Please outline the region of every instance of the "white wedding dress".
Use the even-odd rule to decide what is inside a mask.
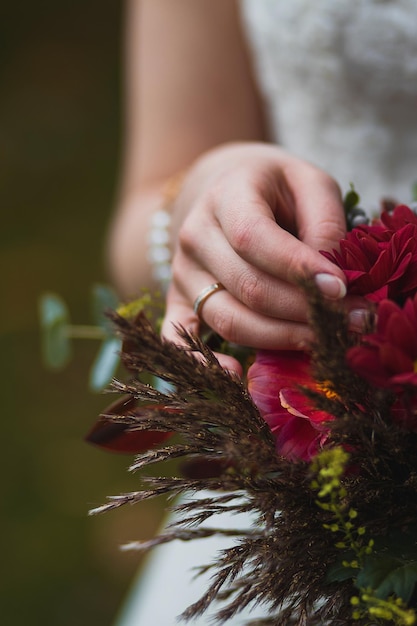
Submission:
[[[254,53],[254,62],[259,85],[264,97],[269,118],[272,138],[298,156],[309,160],[331,174],[345,191],[353,181],[363,200],[364,208],[378,207],[381,196],[391,196],[402,202],[410,202],[411,188],[417,177],[417,0],[241,0],[244,22]]]
[[[252,54],[254,67],[270,124],[271,140],[279,143],[298,156],[308,160],[330,173],[345,192],[352,182],[361,196],[363,209],[377,210],[382,196],[389,196],[406,203],[410,203],[412,186],[417,180],[417,0],[241,0],[242,20]],[[216,560],[219,550],[230,545],[230,541],[216,538],[188,543],[174,542],[155,551],[139,579],[134,583],[129,599],[120,615],[117,626],[173,626],[178,623],[176,617],[190,604],[199,598],[208,585],[207,577],[193,581],[193,568]],[[231,518],[208,520],[211,526],[247,527],[251,520]],[[231,626],[242,626],[247,619],[262,616],[262,607],[255,607],[253,612],[245,611],[228,622]],[[214,610],[191,622],[195,626],[210,625]]]

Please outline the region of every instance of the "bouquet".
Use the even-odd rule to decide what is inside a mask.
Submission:
[[[122,358],[130,376],[127,382],[113,381],[112,390],[123,395],[103,413],[87,439],[104,446],[138,452],[131,469],[137,470],[179,458],[177,476],[144,477],[141,490],[113,497],[93,514],[164,494],[196,493],[196,497],[176,505],[181,515],[161,536],[139,545],[142,550],[174,539],[189,540],[219,533],[231,536],[231,544],[213,564],[200,564],[212,570],[211,584],[199,601],[184,610],[183,618],[190,619],[204,612],[209,604],[219,602],[217,621],[223,623],[252,602],[268,606],[269,618],[251,622],[259,625],[417,624],[417,216],[409,207],[385,205],[379,217],[367,224],[352,192],[347,207],[355,225],[340,243],[340,250],[324,254],[345,271],[349,293],[365,297],[369,304],[369,325],[362,334],[351,332],[344,307],[324,300],[308,275],[300,280],[309,301],[309,318],[316,339],[308,352],[260,352],[244,357],[248,366],[243,381],[222,369],[209,346],[180,327],[178,331],[188,346],[182,349],[160,338],[142,312],[131,319],[113,312],[111,316],[123,343]],[[218,512],[251,511],[256,524],[245,531],[200,526]],[[151,376],[168,383],[163,387],[150,384]],[[211,497],[198,497],[199,491],[210,489]]]

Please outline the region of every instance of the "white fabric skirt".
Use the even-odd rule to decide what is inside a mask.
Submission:
[[[188,622],[182,621],[178,618],[188,606],[199,600],[210,585],[211,572],[196,576],[198,567],[214,562],[219,558],[220,551],[231,546],[234,541],[233,537],[214,536],[209,538],[193,540],[188,542],[176,540],[158,547],[150,552],[144,566],[134,581],[126,602],[114,626],[177,626],[182,623],[197,626],[213,626],[213,617],[221,605],[215,602],[203,615]],[[247,529],[252,526],[253,520],[249,514],[234,514],[225,513],[210,517],[205,526],[220,528],[238,528]],[[243,626],[248,620],[267,616],[264,608],[259,606],[249,607],[228,621],[227,626]],[[214,494],[202,493],[198,497],[206,497]]]

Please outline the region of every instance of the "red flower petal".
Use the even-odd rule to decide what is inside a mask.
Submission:
[[[371,383],[382,388],[392,389],[398,394],[405,393],[403,392],[417,394],[417,295],[412,299],[407,300],[403,308],[389,300],[385,300],[380,303],[378,309],[378,318],[376,331],[364,336],[360,345],[349,350],[347,356],[348,362],[352,369]]]
[[[314,429],[308,420],[294,417],[290,417],[281,430],[277,433],[276,440],[277,451],[283,456],[290,460],[295,461],[300,459],[308,461],[316,454],[320,446],[324,441],[325,437],[321,436],[316,429]]]
[[[327,435],[325,423],[333,418],[329,414],[316,410],[311,402],[299,388],[300,384],[316,390],[316,386],[310,375],[310,360],[307,354],[302,352],[280,351],[270,352],[262,351],[257,354],[255,362],[248,371],[248,387],[253,399],[271,430],[275,438],[278,453],[292,460],[299,459],[307,460],[316,453],[317,448]]]
[[[133,454],[141,452],[153,447],[170,437],[172,433],[166,432],[143,430],[139,430],[130,424],[123,422],[114,421],[107,418],[113,416],[116,418],[119,416],[127,417],[132,416],[138,417],[141,412],[140,407],[137,406],[137,401],[131,396],[124,396],[113,403],[104,411],[85,438],[87,442],[109,451],[116,452]],[[155,408],[154,404],[151,408]]]
[[[368,226],[364,225],[354,229],[340,242],[340,251],[322,252],[325,256],[343,269],[347,277],[348,293],[361,295],[375,302],[388,298],[402,302],[417,291],[417,216],[407,207],[401,205],[396,208],[392,214],[384,213],[381,222]]]

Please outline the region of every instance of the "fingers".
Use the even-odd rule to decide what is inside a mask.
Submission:
[[[200,322],[193,310],[193,303],[202,290],[212,283],[221,282],[226,289],[213,294],[203,303],[202,316],[206,324],[228,341],[257,348],[278,349],[305,349],[312,340],[312,334],[306,323],[307,301],[299,286],[300,277],[313,276],[321,292],[328,298],[341,299],[346,293],[346,280],[343,271],[320,253],[321,249],[332,250],[345,234],[345,223],[340,190],[332,179],[310,164],[302,162],[275,149],[258,148],[249,148],[250,160],[242,152],[225,173],[225,161],[220,162],[221,167],[211,169],[218,154],[200,164],[197,177],[191,179],[182,196],[182,210],[176,215],[181,224],[173,267],[173,281],[167,302],[167,309],[162,331],[166,338],[179,342],[174,326],[179,324],[195,333],[199,331]],[[237,361],[223,355],[220,359],[223,366],[238,371]],[[231,154],[226,155],[229,164]]]
[[[210,277],[216,277],[212,282],[220,281],[229,293],[237,300],[253,311],[273,318],[304,322],[306,321],[306,299],[298,286],[292,285],[260,270],[240,258],[221,234],[207,230],[206,235],[202,240],[195,258],[190,258],[182,250],[178,250],[173,266],[173,282],[186,301],[193,302],[202,289],[210,284]]]
[[[176,254],[173,267],[173,280],[168,294],[166,312],[162,328],[162,335],[176,343],[181,343],[176,328],[179,324],[197,335],[202,324],[193,309],[193,304],[200,293],[207,287],[217,281],[217,276],[221,277],[225,290],[214,293],[204,301],[201,312],[204,323],[229,342],[256,348],[281,349],[306,349],[312,340],[312,333],[306,323],[307,302],[304,295],[299,288],[285,283],[256,270],[241,260],[220,236],[214,236],[212,248],[210,237],[203,238],[213,261],[211,269],[215,269],[216,277],[180,250]],[[216,355],[223,367],[241,374],[241,366],[234,358],[224,355]]]
[[[345,277],[343,271],[318,252],[317,247],[335,248],[343,234],[343,216],[338,208],[335,218],[328,218],[326,211],[313,211],[302,206],[292,207],[293,219],[301,223],[302,231],[296,235],[280,226],[282,212],[284,220],[288,224],[288,206],[271,207],[266,200],[271,191],[257,188],[239,186],[232,204],[226,196],[220,197],[216,209],[216,215],[225,237],[236,254],[249,265],[284,282],[297,286],[301,277],[306,276],[327,275],[335,277],[333,281],[329,278],[318,285],[326,296],[337,298],[345,296]],[[336,202],[336,192],[333,191],[332,199],[326,202]],[[292,226],[297,232],[299,227],[298,223]],[[212,263],[212,260],[200,258],[204,262]],[[302,201],[307,202],[304,195]]]
[[[262,349],[306,349],[312,338],[312,332],[305,323],[284,320],[280,320],[262,315],[250,309],[225,290],[212,294],[204,303],[201,313],[205,323],[227,341],[241,345]],[[175,331],[175,325],[182,325],[193,332],[197,332],[200,321],[195,315],[189,303],[189,299],[185,297],[173,286],[170,290],[162,331],[165,337],[178,343],[178,338]],[[207,274],[204,285],[209,285],[211,279]]]
[[[224,243],[224,239],[215,239],[214,233],[208,230],[194,258],[204,267],[208,268],[237,298],[256,310],[275,317],[279,313],[288,319],[292,318],[301,321],[305,319],[305,301],[299,289],[300,279],[307,277],[314,277],[319,288],[326,297],[333,299],[343,298],[346,293],[344,273],[335,265],[309,246],[281,228],[270,217],[253,219],[249,217],[245,226],[248,232],[241,238],[242,224],[227,233],[232,241]]]
[[[286,172],[287,180],[290,184],[296,208],[297,231],[299,239],[315,250],[330,250],[338,245],[340,239],[344,237],[346,232],[346,224],[342,198],[340,189],[335,180],[322,171],[308,164],[291,163]]]
[[[230,235],[231,241],[233,246],[240,256],[246,260],[248,264],[258,268],[278,279],[282,282],[298,286],[301,278],[314,276],[323,295],[333,299],[343,298],[346,293],[345,284],[346,280],[343,271],[309,246],[278,226],[271,218],[260,218],[256,220],[251,219],[243,226],[246,231],[242,237],[242,225]],[[259,241],[266,242],[259,245]]]
[[[164,338],[178,345],[185,345],[183,340],[179,335],[177,330],[178,326],[182,326],[193,334],[198,335],[199,333],[200,321],[193,311],[188,302],[179,298],[177,292],[171,289],[167,299],[167,308],[161,331]],[[218,353],[214,353],[222,367],[228,371],[233,372],[239,376],[242,376],[242,367],[238,360],[229,355]]]

